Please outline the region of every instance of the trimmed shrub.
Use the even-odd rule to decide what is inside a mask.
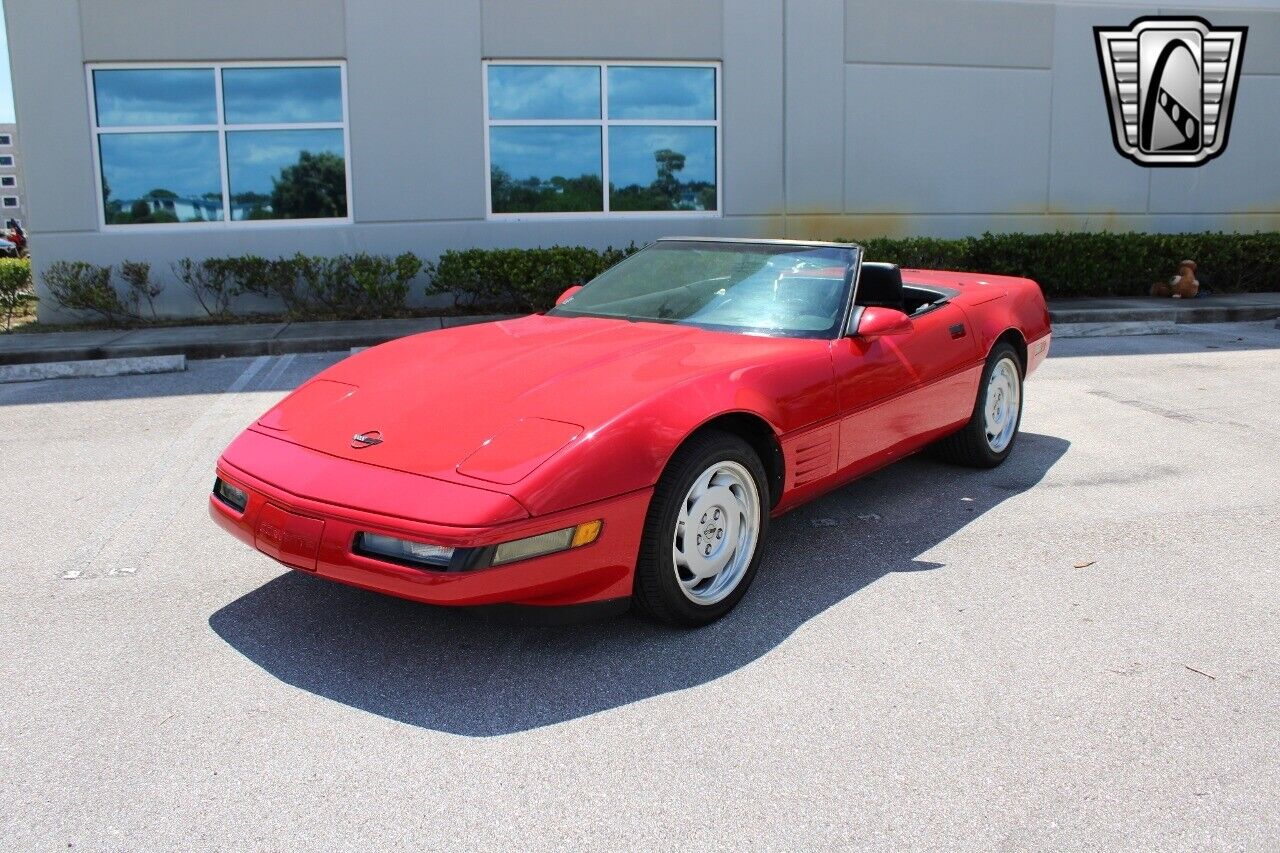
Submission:
[[[296,258],[282,258],[271,260],[255,255],[245,255],[221,259],[232,283],[232,294],[236,296],[250,294],[277,299],[283,303],[285,312],[289,317],[300,318],[310,315],[310,306],[306,294],[299,289],[299,272]]]
[[[531,249],[487,249],[451,250],[444,252],[436,263],[427,265],[430,281],[426,292],[435,294],[452,293],[457,307],[477,310],[526,312],[545,310],[554,304],[556,298],[568,287],[586,282],[637,250],[634,243],[623,249],[608,248],[603,251],[582,247],[557,246]]]
[[[153,299],[162,292],[164,285],[151,279],[151,266],[149,262],[143,262],[126,260],[121,262],[119,271],[121,279],[125,282],[127,289],[124,300],[133,306],[136,312],[137,307],[145,300],[153,320],[157,318]]]
[[[924,237],[898,239],[890,238],[874,238],[857,242],[864,247],[867,260],[895,263],[904,268],[962,270],[969,262],[972,238],[955,239],[951,240]]]
[[[175,277],[186,285],[207,315],[213,318],[224,318],[230,316],[230,303],[233,296],[231,273],[225,259],[207,259],[199,262],[184,258],[170,265]]]
[[[31,268],[29,259],[0,258],[0,312],[4,314],[6,332],[10,329],[14,317],[25,313],[28,307],[37,301],[31,287]]]
[[[115,325],[138,321],[136,298],[132,301],[123,300],[112,284],[111,278],[112,270],[111,265],[101,266],[85,262],[55,261],[43,272],[42,279],[56,302],[63,307],[71,310],[91,312],[100,316],[105,322]]]
[[[410,284],[423,268],[423,262],[410,252],[394,257],[360,254],[333,257],[295,255],[293,263],[302,287],[301,292],[313,303],[307,307],[309,311],[319,310],[335,316],[371,318],[390,316],[405,311]]]

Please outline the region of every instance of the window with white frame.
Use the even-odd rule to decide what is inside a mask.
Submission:
[[[6,175],[4,176],[0,176],[0,187],[16,187],[16,176],[12,175]]]
[[[350,179],[346,155],[347,148],[345,65],[336,62],[280,63],[260,62],[155,66],[91,66],[88,71],[103,224],[108,227],[184,223],[244,224],[286,220],[349,220]]]
[[[13,155],[0,155],[0,167],[13,167],[15,164],[15,159]]]
[[[20,206],[20,199],[16,196],[4,196],[2,202],[4,208],[16,208]]]
[[[496,217],[554,214],[620,214],[717,215],[720,208],[720,121],[719,66],[714,63],[660,63],[567,61],[527,62],[491,60],[484,63],[489,214]]]
[[[0,134],[0,146],[12,146],[12,138],[11,134],[4,133],[6,134]]]

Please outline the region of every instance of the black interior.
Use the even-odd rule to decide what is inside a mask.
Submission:
[[[954,292],[949,292],[940,288],[928,288],[917,285],[903,285],[903,293],[904,311],[908,314],[917,314],[941,304],[954,295]]]
[[[857,285],[855,305],[867,307],[885,307],[905,312],[903,285],[900,268],[894,264],[870,262],[862,262]]]
[[[868,307],[886,307],[901,311],[909,315],[918,314],[938,306],[957,294],[956,290],[940,287],[927,287],[916,284],[904,284],[900,269],[897,265],[879,262],[863,262],[861,266],[854,305]]]

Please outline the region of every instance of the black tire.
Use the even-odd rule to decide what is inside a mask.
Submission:
[[[1022,411],[1022,382],[1024,367],[1016,349],[1007,342],[1000,342],[994,347],[985,364],[972,414],[969,421],[958,431],[936,442],[930,449],[932,455],[954,464],[978,468],[993,468],[999,465],[1008,457],[1017,439]],[[1004,359],[1011,360],[1015,368],[1019,404],[1012,436],[1000,451],[993,450],[988,440],[984,415],[991,375],[996,366]]]
[[[658,482],[647,515],[635,574],[633,597],[636,612],[649,618],[685,627],[696,627],[715,621],[733,609],[747,591],[758,569],[768,528],[770,500],[767,474],[759,457],[748,443],[736,435],[716,430],[709,430],[692,437],[676,451]],[[736,585],[723,599],[711,604],[700,604],[687,597],[682,588],[672,551],[681,504],[699,476],[711,467],[722,462],[736,463],[746,469],[753,481],[760,501],[758,531],[752,556]]]

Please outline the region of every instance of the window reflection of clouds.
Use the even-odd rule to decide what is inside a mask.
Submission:
[[[230,175],[230,189],[233,196],[246,192],[270,194],[273,188],[273,178],[278,178],[283,169],[297,163],[302,152],[344,154],[342,130],[282,130],[278,131],[232,131],[227,134],[228,164]]]
[[[95,70],[93,76],[98,124],[102,127],[213,124],[217,122],[214,70],[207,69],[139,69]]]
[[[167,190],[180,197],[200,197],[207,193],[221,194],[221,184],[217,134],[210,132],[191,132],[187,133],[128,133],[104,135],[100,141],[103,174],[110,190],[110,200],[134,201],[155,189]]]
[[[336,122],[342,121],[341,74],[339,67],[229,68],[223,70],[223,98],[227,122],[236,124],[263,123]]]
[[[535,178],[546,180],[556,176],[574,178],[584,175],[601,176],[601,133],[598,127],[500,127],[491,128],[491,160],[494,167],[501,168],[517,181]]]
[[[490,119],[600,119],[600,70],[598,66],[555,66],[489,65],[488,90]]]
[[[715,127],[700,127],[614,126],[610,132],[610,181],[615,187],[633,184],[648,185],[658,176],[654,152],[668,148],[685,156],[685,166],[676,176],[683,183],[699,182],[714,183],[716,178],[715,143]]]
[[[609,100],[609,119],[715,119],[715,70],[709,67],[611,66],[608,70]]]

